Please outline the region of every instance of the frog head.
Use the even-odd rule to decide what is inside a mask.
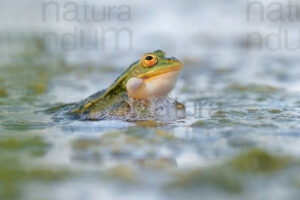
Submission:
[[[172,90],[176,83],[179,72],[182,68],[182,63],[174,57],[167,57],[164,51],[158,50],[152,53],[148,53],[144,54],[140,60],[132,64],[132,66],[128,76],[126,87],[128,95],[136,99],[144,99],[163,98]]]

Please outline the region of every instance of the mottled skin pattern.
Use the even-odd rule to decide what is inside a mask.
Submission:
[[[110,87],[104,90],[100,91],[96,93],[76,104],[71,104],[68,109],[68,113],[77,118],[93,120],[104,118],[108,115],[111,116],[121,116],[127,114],[130,110],[129,98],[130,98],[126,88],[126,84],[129,79],[133,77],[140,77],[144,79],[156,77],[159,74],[168,72],[169,71],[178,70],[179,63],[181,70],[182,65],[176,58],[170,57],[166,57],[166,54],[162,50],[158,50],[149,55],[154,55],[157,59],[157,63],[153,66],[150,67],[145,65],[141,59],[131,64],[129,68],[120,75]],[[185,109],[183,105],[177,102],[174,104],[180,109]]]

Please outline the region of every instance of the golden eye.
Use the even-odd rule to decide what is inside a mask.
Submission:
[[[157,59],[155,55],[151,54],[148,54],[144,56],[142,60],[143,64],[148,67],[152,67],[153,66],[157,63]]]

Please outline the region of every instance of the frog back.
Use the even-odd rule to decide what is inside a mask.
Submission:
[[[115,110],[118,110],[120,106],[123,110],[123,108],[127,107],[126,103],[128,102],[128,97],[126,87],[126,83],[130,77],[129,75],[132,68],[138,61],[131,65],[115,80],[111,86],[106,89],[99,91],[83,100],[78,103],[71,109],[70,114],[83,118],[88,118],[88,119],[97,117],[98,115],[102,115],[103,113],[110,114],[110,112],[116,113]]]

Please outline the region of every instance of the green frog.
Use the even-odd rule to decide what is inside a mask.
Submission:
[[[174,57],[167,57],[165,52],[158,50],[151,53],[147,53],[143,55],[141,59],[131,64],[113,83],[110,87],[92,95],[78,103],[67,105],[67,114],[80,119],[89,120],[96,120],[108,118],[121,118],[125,115],[127,120],[131,118],[135,118],[135,120],[139,120],[139,116],[149,116],[149,107],[155,99],[162,99],[166,98],[175,85],[180,71],[182,68],[182,63]],[[174,109],[180,113],[180,118],[185,118],[185,107],[183,104],[173,100],[171,103]]]

